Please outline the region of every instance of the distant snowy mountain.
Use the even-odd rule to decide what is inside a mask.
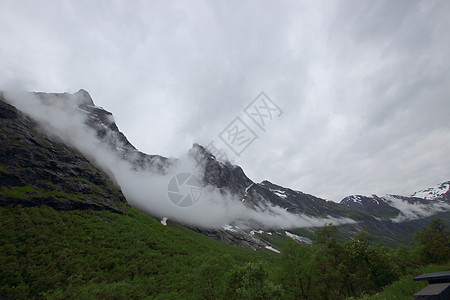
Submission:
[[[353,195],[344,198],[340,203],[340,204],[350,208],[365,211],[375,216],[380,217],[384,219],[388,219],[395,218],[400,212],[399,210],[389,204],[386,198],[375,195],[368,196],[358,195]]]
[[[397,222],[402,222],[408,220],[413,220],[431,216],[439,212],[442,212],[450,210],[450,205],[439,199],[443,198],[433,198],[438,201],[431,201],[427,199],[415,196],[410,197],[398,195],[389,195],[380,196],[375,195],[369,196],[355,195],[346,197],[339,203],[350,208],[366,211],[376,217]],[[426,191],[435,191],[435,189],[431,188]],[[414,195],[420,195],[419,191],[418,193],[414,193]]]
[[[425,199],[430,200],[435,200],[449,202],[450,204],[450,181],[448,181],[437,185],[437,186],[418,191],[411,195],[411,197],[416,197]]]

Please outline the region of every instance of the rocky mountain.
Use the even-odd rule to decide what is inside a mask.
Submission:
[[[433,215],[439,212],[444,212],[450,210],[450,204],[444,200],[445,194],[441,192],[445,190],[446,183],[444,183],[435,188],[426,189],[424,193],[423,191],[414,193],[412,196],[392,195],[386,195],[382,196],[374,195],[368,196],[356,195],[348,196],[341,200],[340,204],[350,208],[367,212],[376,217],[388,220],[399,222],[407,220],[421,218]],[[433,195],[435,196],[432,198],[419,197],[422,195]]]
[[[437,185],[437,186],[418,191],[411,195],[411,197],[423,198],[423,199],[436,201],[441,202],[445,202],[450,203],[450,181],[448,181]]]
[[[377,196],[378,195],[367,196],[357,195],[345,197],[340,203],[329,201],[295,190],[274,184],[267,180],[257,184],[247,177],[241,168],[218,160],[202,146],[195,144],[189,152],[195,157],[199,163],[207,161],[202,180],[225,191],[231,191],[238,196],[241,201],[251,208],[270,207],[280,207],[291,213],[316,218],[345,218],[355,221],[339,225],[342,230],[351,235],[362,230],[368,231],[379,240],[391,245],[395,245],[397,239],[403,242],[411,241],[415,231],[428,222],[428,218],[436,215],[448,219],[450,215],[450,206],[445,205],[441,201],[433,203],[424,198],[395,195]],[[263,224],[253,224],[253,229],[244,230],[232,225],[226,226],[221,230],[216,229],[192,228],[206,235],[228,243],[248,246],[254,248],[272,246],[273,236],[284,236],[303,243],[311,242],[308,238],[309,234],[303,230],[285,230],[281,228],[273,228],[269,231],[265,231]],[[316,228],[312,227],[305,229],[310,232],[314,232]]]
[[[217,160],[214,155],[197,143],[188,152],[202,172],[201,181],[205,187],[210,186],[224,194],[231,194],[249,209],[256,211],[264,210],[276,215],[283,211],[302,218],[306,222],[320,220],[337,224],[345,234],[350,235],[364,229],[386,243],[393,243],[397,240],[405,242],[403,238],[409,236],[426,222],[426,218],[436,215],[448,217],[450,213],[449,198],[449,181],[434,188],[426,189],[408,197],[399,195],[373,196],[354,195],[346,197],[339,203],[325,200],[303,192],[278,185],[267,180],[257,183],[248,178],[241,167]],[[0,96],[0,132],[3,142],[0,152],[0,179],[1,187],[0,204],[47,205],[62,209],[86,208],[107,209],[120,212],[126,209],[126,201],[112,175],[103,165],[103,171],[84,155],[54,137],[47,136],[32,119],[5,102],[3,92]],[[64,93],[60,94],[34,93],[34,101],[39,101],[51,108],[69,108],[84,116],[82,121],[94,131],[98,139],[121,159],[130,163],[136,171],[146,171],[164,175],[178,160],[156,155],[148,155],[137,150],[119,129],[111,113],[95,105],[87,91],[81,90],[73,94]],[[312,242],[309,238],[317,225],[287,230],[278,225],[268,229],[265,223],[251,221],[244,229],[232,223],[220,228],[189,227],[203,234],[228,243],[255,248],[264,247],[274,248],[280,236],[302,242]]]
[[[4,206],[12,204],[26,206],[34,206],[47,205],[57,209],[69,210],[74,209],[105,209],[120,213],[126,210],[126,200],[119,188],[115,186],[107,174],[88,160],[84,155],[53,137],[49,137],[40,130],[37,123],[11,105],[4,102],[4,95],[0,92],[0,138],[2,142],[0,149],[0,205]]]
[[[357,195],[351,195],[353,196],[348,196],[341,200],[340,204],[350,208],[365,211],[371,214],[378,216],[383,216],[389,218],[393,218],[397,216],[401,211],[391,206],[384,199],[376,195],[369,196]]]
[[[445,203],[449,193],[450,182],[444,183],[435,188],[431,188],[416,193],[412,196],[392,195],[379,196],[374,194],[370,196],[357,195],[347,196],[338,203],[319,198],[309,194],[274,184],[267,180],[257,183],[248,178],[240,167],[219,161],[201,145],[195,144],[189,152],[200,162],[207,161],[203,176],[203,182],[238,195],[240,199],[250,207],[267,206],[276,206],[295,214],[303,214],[314,217],[351,217],[357,220],[365,218],[368,214],[360,215],[354,213],[359,211],[367,213],[371,216],[388,220],[392,220],[408,211],[421,208],[428,211],[428,215],[441,211],[450,210],[450,206]],[[420,197],[424,195],[429,197]]]
[[[116,124],[112,113],[107,111],[101,107],[96,106],[88,92],[82,89],[73,94],[65,93],[33,93],[43,103],[50,106],[59,106],[63,105],[70,108],[75,108],[81,113],[86,115],[86,124],[97,132],[97,137],[110,147],[112,151],[116,151],[121,158],[132,163],[136,170],[150,170],[162,173],[173,161],[165,157],[158,155],[151,155],[145,154],[139,151],[131,144],[123,133],[119,129]]]
[[[228,163],[224,163],[216,159],[214,155],[209,152],[199,144],[194,144],[189,153],[196,159],[199,164],[204,164],[203,181],[208,184],[238,196],[244,204],[252,208],[271,206],[277,206],[282,208],[286,211],[296,214],[304,214],[317,217],[324,217],[328,216],[337,217],[342,217],[347,209],[334,202],[325,200],[317,197],[277,185],[267,180],[257,184],[247,177],[241,167]]]

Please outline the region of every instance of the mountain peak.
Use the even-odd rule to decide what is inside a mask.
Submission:
[[[39,98],[43,103],[50,105],[57,103],[62,103],[62,104],[74,107],[96,107],[89,93],[85,89],[80,89],[80,90],[72,94],[66,92],[64,93],[54,93],[36,92],[32,93]]]
[[[207,152],[207,150],[201,145],[197,143],[193,143],[192,148],[191,146],[191,150],[193,149],[204,152]]]
[[[450,181],[446,181],[433,187],[428,188],[418,191],[411,195],[413,197],[422,198],[428,200],[445,200],[449,198],[450,198]]]
[[[205,148],[199,144],[195,142],[189,151],[189,154],[198,159],[199,158],[209,158],[215,160],[216,160],[215,156]]]
[[[94,103],[90,95],[86,90],[82,89],[73,94],[73,98],[74,96],[76,100],[78,105],[82,105],[82,104],[94,106]]]
[[[281,186],[273,183],[268,180],[264,180],[259,184],[269,189],[279,189],[286,190],[287,188]]]
[[[263,180],[261,183],[261,184],[266,185],[271,184],[269,185],[273,185],[273,183],[266,179],[267,180]]]

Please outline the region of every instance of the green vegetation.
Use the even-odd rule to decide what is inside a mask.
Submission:
[[[285,250],[283,256],[283,268],[281,274],[281,280],[288,299],[340,299],[350,296],[357,296],[367,293],[378,292],[382,287],[395,281],[398,277],[393,260],[385,247],[380,246],[376,247],[370,245],[370,237],[364,233],[359,234],[353,239],[344,243],[337,242],[335,237],[337,230],[335,226],[327,226],[318,231],[318,237],[313,247],[302,246],[292,243]]]
[[[7,174],[9,173],[9,171],[7,167],[0,164],[0,172]]]
[[[25,186],[0,187],[0,195],[6,198],[19,199],[19,200],[35,198],[52,198],[60,200],[70,200],[80,202],[80,199],[87,197],[92,198],[99,198],[98,194],[87,194],[75,193],[71,194],[60,190],[56,190],[50,191],[46,189],[38,188],[31,185],[27,185]]]
[[[448,271],[450,268],[450,263],[440,265],[429,265],[422,267],[417,268],[413,273],[413,275],[409,275],[403,276],[399,280],[388,286],[380,293],[370,296],[364,296],[358,299],[365,300],[380,300],[384,299],[395,300],[411,300],[412,296],[413,295],[425,287],[427,283],[423,281],[413,281],[413,278],[419,275],[426,273],[431,273],[435,272]],[[347,298],[350,299],[355,299],[353,298]]]
[[[316,240],[312,246],[302,245],[291,242],[284,249],[282,257],[280,276],[278,280],[281,284],[285,299],[342,299],[348,297],[356,298],[366,295],[381,293],[385,287],[399,280],[394,286],[389,286],[386,291],[387,295],[393,290],[398,294],[410,297],[423,287],[423,283],[413,283],[412,278],[423,273],[423,267],[435,270],[450,270],[450,234],[445,231],[446,227],[442,220],[437,219],[416,234],[417,242],[411,249],[403,246],[393,250],[379,244],[374,246],[370,235],[361,232],[352,239],[345,242],[337,242],[338,230],[333,226],[327,226],[319,230],[316,234]],[[426,267],[431,263],[440,265]],[[392,299],[390,296],[381,299]]]
[[[428,263],[439,263],[444,262],[449,259],[450,253],[450,233],[445,231],[447,226],[441,220],[437,219],[428,226],[422,230],[416,233],[416,237],[419,242],[419,246],[418,250],[421,260]]]
[[[1,220],[0,227],[0,294],[16,299],[43,298],[109,298],[114,297],[127,299],[131,296],[138,298],[150,297],[173,298],[203,298],[211,299],[226,294],[237,299],[241,293],[248,294],[257,293],[263,288],[265,295],[278,292],[277,287],[273,285],[269,279],[268,265],[279,255],[268,251],[257,251],[229,246],[190,231],[189,235],[179,232],[179,228],[165,227],[156,220],[133,208],[129,208],[127,213],[120,215],[105,211],[58,211],[48,207],[26,207],[0,207]],[[248,279],[233,285],[236,290],[230,290],[227,283],[237,277]],[[254,282],[253,277],[262,278],[260,282]],[[242,271],[241,266],[248,266]]]
[[[424,283],[413,282],[412,278],[422,273],[449,269],[450,238],[444,224],[438,219],[416,234],[417,244],[410,248],[404,246],[393,250],[380,245],[374,245],[369,235],[361,232],[351,240],[343,242],[337,240],[338,232],[337,227],[327,226],[317,231],[313,245],[300,245],[292,241],[285,242],[282,255],[263,249],[257,251],[226,245],[171,222],[166,226],[130,206],[125,214],[117,214],[107,211],[59,211],[46,206],[29,208],[8,206],[0,208],[0,296],[7,296],[12,299],[46,298],[53,299],[78,298],[82,299],[103,298],[127,299],[131,298],[184,299],[343,299],[349,297],[367,297],[363,299],[396,299],[411,298],[412,294],[423,287]],[[9,191],[18,195],[36,192],[25,188]]]
[[[68,178],[66,182],[74,181],[76,185],[80,185],[82,183],[90,187],[88,189],[71,192],[64,190],[62,186],[53,183],[49,181],[39,180],[34,183],[23,186],[0,186],[0,197],[10,199],[25,200],[24,203],[30,200],[43,201],[52,201],[64,203],[70,202],[75,203],[94,203],[105,207],[105,199],[106,194],[102,192],[102,188],[83,178],[73,179]],[[113,206],[119,210],[126,209],[126,205],[117,201],[114,203],[108,203],[109,206]],[[119,189],[112,184],[108,182],[108,188],[115,193],[120,193]]]

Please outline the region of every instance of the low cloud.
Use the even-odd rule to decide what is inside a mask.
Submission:
[[[390,195],[384,197],[388,202],[392,206],[398,209],[400,212],[398,216],[392,219],[392,221],[399,223],[401,222],[423,218],[431,216],[437,213],[450,210],[450,205],[446,203],[435,200],[431,200],[428,204],[417,203],[413,203],[405,201],[400,198]]]
[[[262,206],[253,209],[247,206],[234,195],[222,191],[212,186],[201,186],[201,196],[197,203],[188,207],[178,207],[170,201],[168,195],[168,186],[173,177],[181,173],[188,173],[201,178],[204,171],[201,166],[188,154],[176,160],[164,171],[164,175],[156,171],[137,169],[128,161],[121,158],[105,141],[98,138],[96,131],[87,125],[87,114],[77,106],[84,100],[68,94],[62,95],[58,100],[56,96],[48,95],[43,98],[30,93],[5,93],[7,101],[30,116],[37,122],[43,132],[77,149],[95,164],[112,176],[120,186],[129,203],[155,217],[161,218],[165,217],[187,225],[212,228],[221,228],[226,225],[232,224],[244,228],[291,228],[319,226],[330,223],[337,224],[355,222],[349,219],[327,218],[315,218],[300,214],[293,214],[280,207]],[[107,138],[114,138],[113,134]]]

